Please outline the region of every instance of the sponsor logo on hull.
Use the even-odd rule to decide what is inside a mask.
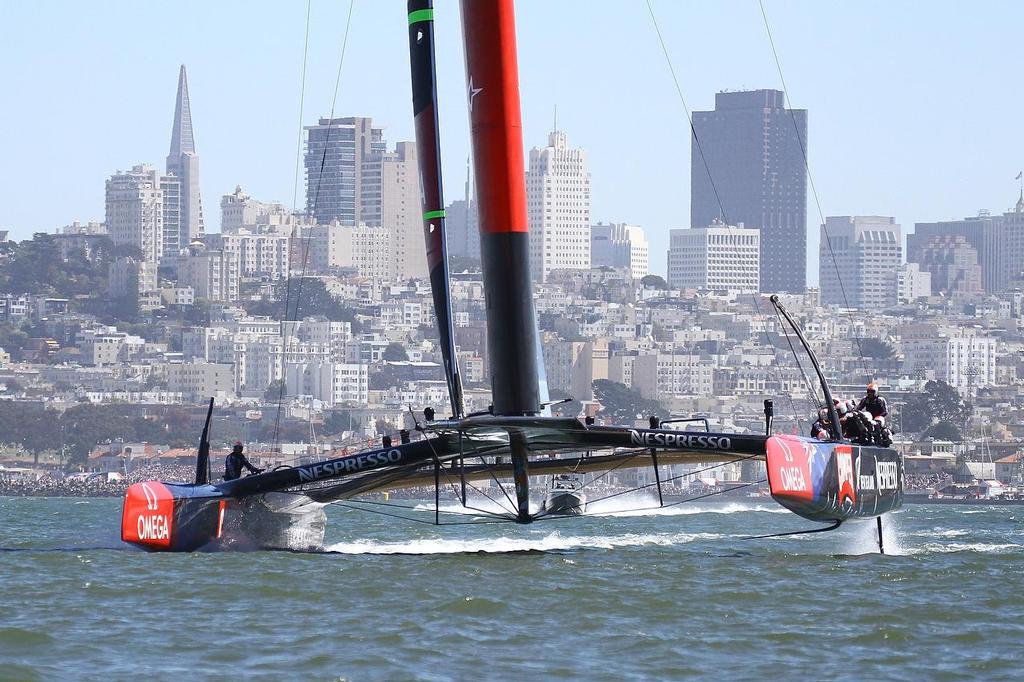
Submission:
[[[174,499],[170,489],[155,480],[131,485],[126,492],[123,508],[121,537],[123,541],[155,547],[167,547],[171,545],[173,526]]]
[[[313,465],[296,468],[301,482],[306,482],[360,471],[364,469],[400,463],[403,456],[400,450],[395,449],[372,452],[361,454]]]
[[[664,447],[687,448],[721,450],[730,450],[732,445],[731,439],[727,436],[708,435],[704,434],[653,432],[643,432],[631,429],[630,434],[631,444],[649,447]]]
[[[852,506],[856,503],[856,492],[854,484],[854,473],[852,447],[846,445],[838,445],[835,449],[835,456],[838,485],[838,500],[840,504]]]
[[[812,478],[812,461],[815,455],[814,446],[795,438],[784,436],[774,436],[768,439],[766,447],[766,463],[769,475],[769,484],[772,494],[809,501],[814,499],[814,482]]]

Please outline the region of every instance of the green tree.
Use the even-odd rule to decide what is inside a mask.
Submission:
[[[264,403],[275,403],[287,394],[284,380],[278,380],[270,383],[265,390],[263,396]]]
[[[665,279],[658,275],[650,274],[640,279],[642,287],[662,290],[666,290],[669,288]]]
[[[598,379],[593,382],[595,397],[603,407],[602,416],[608,421],[620,424],[630,424],[637,419],[645,418],[652,415],[667,419],[668,411],[657,401],[644,398],[640,393],[627,387],[623,384],[605,379]]]
[[[385,349],[382,355],[383,360],[392,362],[397,361],[408,361],[409,357],[405,348],[402,344],[395,342],[391,342]]]
[[[970,413],[971,407],[954,388],[942,381],[927,381],[923,392],[908,396],[899,410],[900,418],[899,425],[905,431],[914,433],[924,431],[934,424],[941,422],[949,424],[960,434],[960,427],[966,420]]]
[[[871,337],[867,337],[859,339],[859,346],[861,351],[865,357],[875,359],[891,359],[894,355],[894,348],[888,343],[880,339]]]

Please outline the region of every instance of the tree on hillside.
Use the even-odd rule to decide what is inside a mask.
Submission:
[[[662,418],[668,418],[668,411],[657,401],[644,398],[640,393],[627,387],[623,384],[605,379],[598,379],[593,382],[595,397],[603,407],[602,415],[606,421],[622,424],[629,424],[638,419],[643,419],[653,415]]]
[[[871,337],[866,337],[859,340],[859,348],[865,357],[875,359],[888,359],[892,358],[894,354],[894,350],[893,346],[883,340]]]
[[[405,348],[402,344],[395,342],[391,342],[385,349],[382,355],[383,360],[388,361],[408,361],[409,357]]]
[[[270,383],[266,388],[263,395],[263,403],[277,403],[283,396],[287,395],[285,383],[283,380],[277,380]]]
[[[669,288],[665,279],[658,275],[650,274],[640,279],[642,287],[647,288],[663,290],[667,290]]]
[[[951,440],[957,440],[961,438],[960,428],[970,413],[971,407],[954,388],[942,381],[927,381],[922,393],[909,395],[899,409],[900,417],[899,426],[905,431],[914,433],[924,431],[936,423],[950,424],[956,432],[957,437]],[[951,433],[948,429],[944,429],[945,434]]]

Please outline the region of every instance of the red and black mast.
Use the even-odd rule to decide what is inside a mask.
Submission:
[[[462,0],[461,7],[470,117],[480,223],[482,265],[488,325],[488,336],[494,415],[534,415],[540,413],[538,335],[531,287],[523,141],[513,0]],[[524,437],[513,429],[509,433],[519,521],[529,521],[528,454]]]
[[[444,366],[453,416],[461,418],[464,414],[463,390],[456,355],[449,278],[438,119],[432,0],[409,0],[408,7],[410,59],[417,154],[420,175],[424,233],[430,280]]]

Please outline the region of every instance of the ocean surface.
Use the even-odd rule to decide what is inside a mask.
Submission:
[[[214,678],[362,680],[586,679],[591,680],[841,678],[853,679],[1020,680],[1024,675],[1024,507],[910,506],[886,518],[886,556],[878,555],[872,523],[850,524],[832,533],[765,539],[746,539],[748,535],[804,529],[810,525],[769,502],[684,505],[655,513],[603,514],[531,524],[458,525],[437,527],[332,506],[326,552],[241,552],[152,554],[124,547],[118,539],[120,499],[0,498],[0,679],[129,679]],[[433,513],[409,512],[428,521]]]

